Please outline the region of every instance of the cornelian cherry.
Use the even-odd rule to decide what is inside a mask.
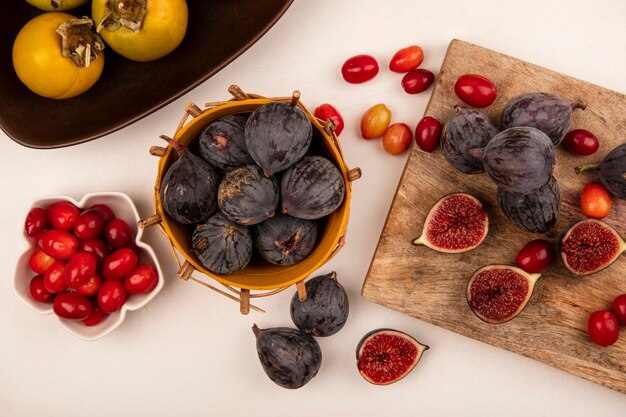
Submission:
[[[364,139],[374,139],[383,136],[391,120],[391,112],[384,104],[380,103],[371,107],[363,114],[360,125],[361,135]]]
[[[156,286],[158,282],[158,275],[155,269],[151,265],[143,264],[137,266],[131,273],[124,278],[123,283],[126,291],[130,294],[140,294],[152,291]]]
[[[457,96],[465,103],[473,107],[480,108],[487,107],[495,101],[497,94],[496,86],[488,79],[480,75],[472,74],[466,74],[460,76],[455,83],[454,90]]]
[[[383,147],[386,152],[392,155],[399,155],[405,152],[409,147],[413,138],[412,132],[408,125],[404,123],[396,123],[389,126],[386,130],[383,136]]]
[[[92,311],[92,306],[88,298],[80,293],[66,291],[56,295],[53,304],[53,312],[62,318],[73,320],[82,320],[88,317]]]
[[[580,198],[581,209],[584,215],[590,218],[602,219],[608,215],[611,209],[611,195],[603,184],[597,182],[593,182],[586,185],[583,189]]]
[[[115,218],[107,223],[104,229],[104,235],[106,240],[111,247],[115,249],[125,247],[135,247],[133,232],[128,224],[123,220],[119,218]]]
[[[541,239],[536,239],[530,241],[523,246],[518,253],[515,260],[517,266],[529,273],[537,273],[541,271],[551,263],[554,257],[554,252],[549,242]]]
[[[45,209],[36,207],[30,210],[27,215],[25,222],[25,230],[26,234],[30,237],[34,237],[44,230],[48,224],[47,217],[47,212]]]
[[[76,220],[74,224],[74,233],[78,238],[83,240],[96,238],[103,231],[105,224],[105,215],[101,209],[90,209],[81,213]]]
[[[87,252],[78,252],[69,259],[67,264],[65,278],[69,287],[76,289],[84,284],[96,273],[97,267],[97,261],[94,254]]]
[[[80,210],[73,204],[67,201],[58,201],[49,205],[47,212],[47,219],[49,223],[53,228],[63,230],[69,231],[73,229],[74,224],[80,213]]]
[[[578,129],[570,131],[566,134],[563,140],[563,143],[568,150],[574,153],[583,156],[593,155],[599,148],[599,142],[596,136],[590,131],[583,129]]]
[[[441,123],[436,119],[430,116],[424,116],[417,124],[415,132],[415,140],[420,149],[426,152],[432,152],[439,146],[442,127]]]
[[[391,59],[389,65],[389,69],[394,72],[405,73],[417,68],[423,61],[424,55],[422,48],[417,45],[412,45],[401,49],[396,52]]]
[[[36,301],[43,303],[48,303],[52,302],[54,295],[45,288],[42,275],[37,275],[31,279],[29,286],[29,290],[32,298]]]
[[[59,293],[65,291],[68,287],[65,277],[66,269],[66,263],[62,261],[56,261],[46,272],[43,277],[44,283],[46,290],[52,293]]]
[[[412,94],[416,94],[424,91],[430,87],[433,82],[435,78],[434,74],[428,70],[419,68],[411,71],[406,74],[402,79],[401,83],[403,88],[407,93]]]
[[[369,55],[362,54],[354,56],[345,61],[341,69],[342,76],[348,83],[362,83],[370,80],[378,74],[379,70],[378,64],[375,58]]]
[[[108,313],[112,313],[119,310],[125,302],[127,297],[127,294],[121,281],[119,280],[105,280],[100,287],[98,294],[98,305],[103,312]]]
[[[334,131],[338,137],[344,128],[344,122],[343,118],[337,109],[330,104],[324,103],[317,107],[314,112],[314,116],[319,119],[326,121],[329,119],[332,120],[335,126]]]

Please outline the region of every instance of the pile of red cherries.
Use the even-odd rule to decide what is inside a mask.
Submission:
[[[52,303],[54,313],[64,319],[81,321],[85,326],[93,326],[101,322],[110,314],[120,310],[129,295],[149,293],[158,284],[158,274],[153,266],[139,263],[140,259],[136,246],[132,229],[124,220],[117,218],[109,206],[98,203],[83,211],[69,201],[57,201],[45,208],[37,207],[30,210],[25,221],[25,233],[37,243],[35,249],[29,260],[29,266],[36,275],[30,280],[30,293],[33,299],[42,303]]]

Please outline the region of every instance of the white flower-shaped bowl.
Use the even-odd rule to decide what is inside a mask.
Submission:
[[[81,209],[85,209],[97,204],[105,204],[111,208],[117,217],[127,222],[134,234],[140,263],[152,265],[158,273],[159,279],[156,287],[150,293],[130,295],[119,311],[111,314],[96,326],[85,326],[81,321],[65,320],[54,315],[51,303],[47,304],[36,301],[30,296],[30,281],[36,274],[29,268],[29,258],[38,247],[35,239],[29,238],[22,229],[24,251],[18,260],[14,276],[14,288],[18,297],[38,313],[46,315],[52,314],[64,329],[81,339],[89,341],[97,339],[109,333],[122,324],[128,311],[132,311],[140,309],[153,299],[162,290],[164,283],[162,271],[156,256],[152,248],[142,240],[143,230],[138,228],[137,223],[140,219],[139,213],[131,199],[125,194],[117,192],[88,193],[79,202],[67,196],[47,196],[34,199],[30,209],[37,207],[46,208],[54,202],[63,200],[71,202]]]

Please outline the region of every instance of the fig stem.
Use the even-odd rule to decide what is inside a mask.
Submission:
[[[585,110],[587,106],[587,103],[581,100],[580,100],[572,103],[571,104],[571,109],[573,110],[578,109]]]
[[[456,113],[460,113],[460,112],[462,108],[461,109],[460,105],[457,104],[456,106],[455,104],[453,108]]]
[[[337,281],[337,275],[336,271],[332,271],[330,275],[330,278],[335,281]]]
[[[484,148],[473,148],[468,150],[468,153],[472,156],[478,159],[480,159],[482,160],[484,156]]]
[[[165,135],[160,135],[159,137],[164,140],[176,150],[179,155],[180,155],[184,152],[186,148],[173,139]]]
[[[599,164],[587,164],[579,167],[575,167],[574,169],[576,173],[577,174],[578,174],[583,171],[587,171],[595,173],[598,169],[599,168]]]
[[[252,329],[253,332],[256,338],[257,337],[260,335],[261,331],[256,324],[253,324]]]
[[[423,236],[424,235],[420,235],[420,236],[412,241],[412,245],[417,246],[424,245],[423,238],[422,240]]]

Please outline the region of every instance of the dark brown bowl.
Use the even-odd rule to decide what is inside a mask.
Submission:
[[[228,64],[252,45],[282,16],[293,0],[253,0],[241,1],[219,0],[188,0],[189,22],[185,38],[177,49],[165,57],[153,62],[141,63],[128,60],[107,49],[105,68],[99,81],[87,92],[73,99],[57,100],[43,98],[31,92],[20,82],[12,66],[12,46],[17,33],[26,22],[42,12],[22,0],[6,2],[0,19],[0,126],[10,138],[24,146],[41,149],[62,147],[85,142],[108,134],[132,123],[164,106],[200,84]],[[90,8],[82,8],[68,12],[77,16],[90,15]]]

